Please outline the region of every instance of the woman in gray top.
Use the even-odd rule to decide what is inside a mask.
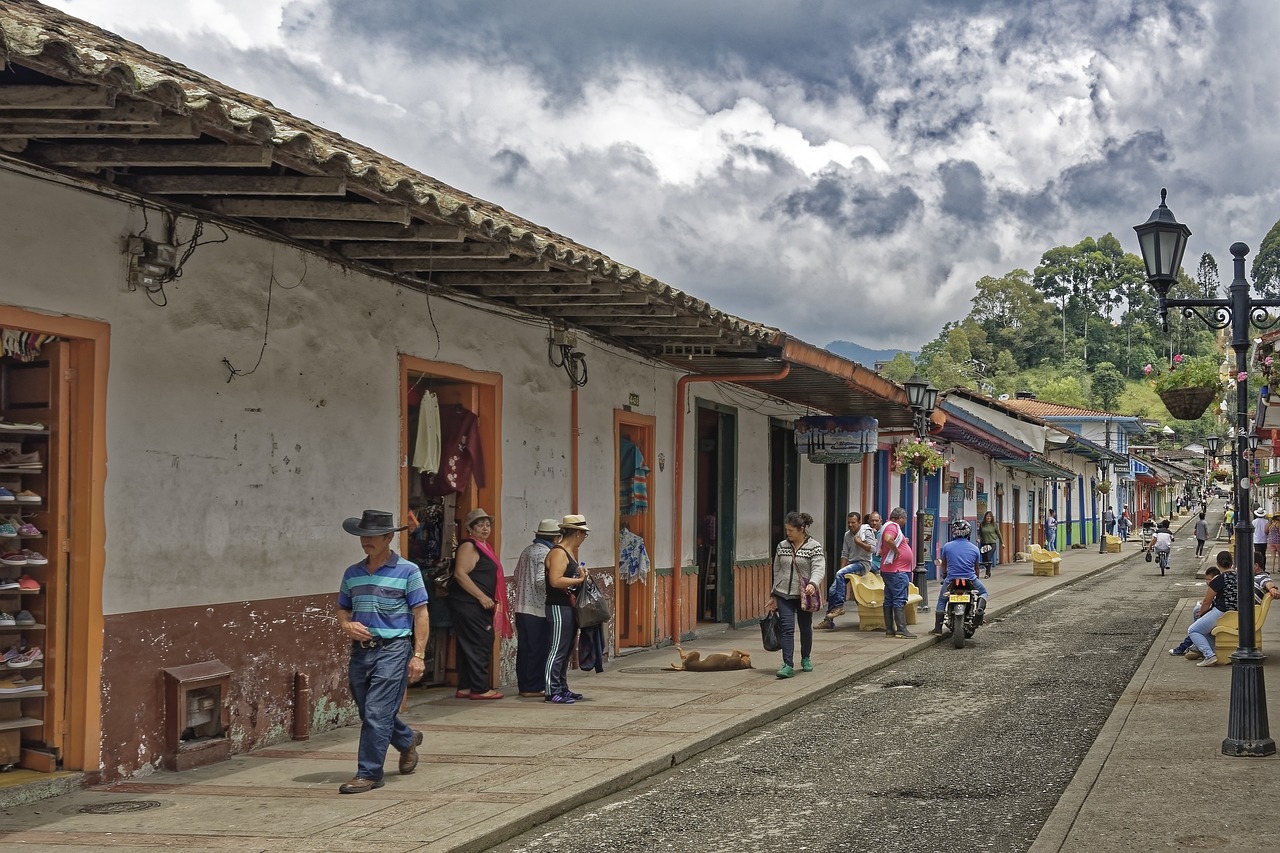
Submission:
[[[805,593],[815,597],[824,584],[826,571],[823,547],[817,540],[808,535],[807,531],[813,520],[809,514],[792,511],[784,518],[785,538],[777,545],[773,565],[771,595],[765,606],[765,612],[778,611],[780,615],[783,665],[776,673],[778,678],[794,677],[794,637],[798,622],[801,650],[801,669],[804,673],[813,671],[811,656],[813,641],[812,612],[802,609],[802,598]]]
[[[1205,512],[1200,512],[1195,523],[1194,533],[1196,540],[1196,557],[1202,557],[1208,532]]]

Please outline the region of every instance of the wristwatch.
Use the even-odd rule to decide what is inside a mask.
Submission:
[[[425,660],[425,652],[423,653],[414,653],[414,657],[421,660]]]

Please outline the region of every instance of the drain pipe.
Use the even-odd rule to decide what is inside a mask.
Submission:
[[[673,644],[681,642],[680,625],[682,566],[683,473],[687,385],[697,382],[753,382],[780,380],[789,374],[792,366],[788,363],[773,374],[729,374],[723,375],[687,374],[678,380],[676,389],[674,466],[673,533],[673,577],[670,597],[670,623]]]
[[[296,671],[294,683],[294,712],[293,741],[309,741],[311,729],[311,692],[308,675]]]

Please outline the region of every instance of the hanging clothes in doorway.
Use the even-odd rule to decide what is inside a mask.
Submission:
[[[624,516],[630,516],[648,512],[647,481],[650,471],[638,446],[623,436],[620,440],[620,484],[619,488],[620,514]]]
[[[429,496],[440,496],[465,491],[472,476],[481,488],[485,485],[484,459],[477,416],[458,403],[445,406],[440,412],[441,430],[441,453],[438,471],[422,473],[423,494]]]
[[[434,473],[439,469],[441,454],[441,426],[440,411],[436,395],[428,390],[423,394],[419,405],[417,426],[411,467],[421,472]]]
[[[650,561],[643,538],[632,531],[624,525],[621,530],[619,540],[619,577],[627,583],[644,582],[650,569]]]

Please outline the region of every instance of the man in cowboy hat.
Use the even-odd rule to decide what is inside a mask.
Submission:
[[[356,776],[339,787],[340,794],[361,793],[384,786],[383,767],[389,745],[400,753],[398,768],[401,774],[413,773],[419,761],[417,747],[424,741],[422,732],[411,729],[397,714],[408,683],[423,677],[425,650],[429,636],[428,597],[418,566],[390,550],[394,533],[401,530],[390,512],[365,510],[361,518],[348,518],[342,523],[345,531],[358,537],[367,557],[346,569],[337,596],[337,620],[341,631],[352,641],[349,668],[349,686],[362,720]]]
[[[543,697],[545,690],[545,668],[550,638],[550,629],[546,615],[546,558],[549,551],[560,539],[561,535],[558,522],[553,517],[540,521],[533,540],[521,553],[514,571],[515,596],[514,605],[517,637],[516,672],[520,697]]]

